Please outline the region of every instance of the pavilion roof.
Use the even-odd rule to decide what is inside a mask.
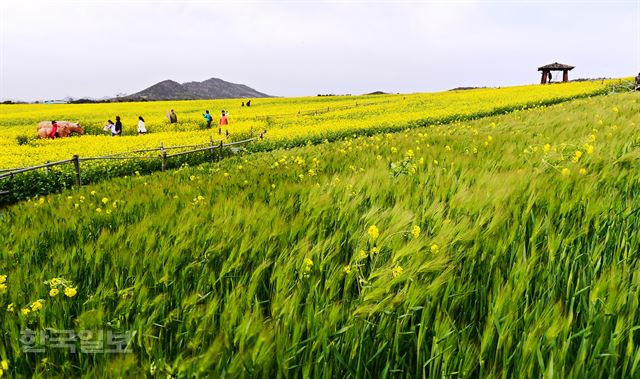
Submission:
[[[571,70],[576,66],[572,66],[563,64],[556,62],[555,63],[549,64],[538,68],[538,71],[547,70]]]

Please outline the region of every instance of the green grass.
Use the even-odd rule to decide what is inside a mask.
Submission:
[[[8,359],[12,376],[105,377],[175,376],[392,377],[640,377],[639,325],[640,239],[636,230],[640,220],[640,176],[636,167],[640,153],[640,98],[637,93],[593,98],[491,118],[250,155],[159,174],[127,177],[12,206],[0,218],[0,274],[7,274],[7,292],[0,296],[0,359]],[[70,354],[56,348],[39,355],[21,353],[20,330],[27,329],[136,330],[132,355]],[[47,281],[56,276],[70,281],[79,289],[76,298],[50,297]],[[20,309],[44,298],[44,309],[22,316]],[[376,241],[367,232],[373,224],[381,231]],[[417,239],[410,232],[415,225],[422,229]],[[6,311],[8,303],[14,303],[15,312]]]

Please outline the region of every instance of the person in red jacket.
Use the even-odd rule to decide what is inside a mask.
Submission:
[[[221,134],[221,130],[223,126],[228,126],[228,121],[227,114],[223,109],[221,115],[219,122],[219,134]],[[228,130],[227,133],[228,135]]]
[[[58,137],[59,137],[58,129],[58,125],[56,121],[55,120],[51,122],[52,125],[50,134],[49,135],[50,138],[54,139]]]

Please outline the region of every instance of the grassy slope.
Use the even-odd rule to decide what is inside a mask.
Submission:
[[[1,358],[9,358],[13,373],[59,375],[139,375],[155,366],[158,373],[265,374],[335,376],[343,375],[458,376],[513,375],[540,377],[545,371],[568,377],[637,376],[640,356],[636,327],[640,324],[638,283],[640,239],[637,235],[640,177],[635,166],[638,156],[640,99],[636,93],[580,100],[557,106],[464,123],[230,159],[220,163],[147,176],[125,178],[10,207],[0,219],[0,274],[8,274],[8,292],[0,296]],[[19,354],[19,331],[27,326],[100,330],[107,326],[138,330],[133,355],[70,355],[52,349],[44,365],[39,356]],[[77,298],[49,297],[45,280],[60,276],[76,283]],[[44,309],[24,317],[18,310],[43,297]],[[381,236],[374,242],[366,231],[375,224]],[[415,224],[422,229],[418,239],[409,234]],[[7,303],[15,303],[17,314],[6,311]],[[573,163],[576,149],[584,154]]]

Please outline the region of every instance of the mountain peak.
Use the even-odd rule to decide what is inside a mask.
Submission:
[[[201,82],[188,82],[181,84],[173,80],[168,79],[157,83],[137,93],[119,98],[113,100],[125,101],[182,100],[209,99],[236,98],[253,98],[270,97],[269,95],[257,91],[245,85],[232,83],[223,80],[218,78],[213,77]]]

